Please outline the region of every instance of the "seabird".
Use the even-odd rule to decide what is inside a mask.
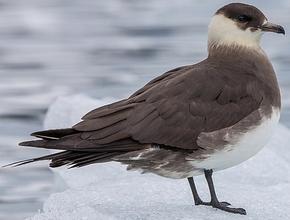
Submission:
[[[280,92],[274,70],[267,56],[260,46],[260,40],[263,32],[272,32],[285,34],[283,27],[269,22],[263,13],[254,6],[240,3],[233,3],[220,8],[214,15],[209,25],[208,38],[208,58],[196,64],[179,67],[169,71],[151,81],[128,98],[96,109],[90,112],[83,117],[81,122],[71,128],[41,131],[31,134],[40,139],[19,143],[23,146],[62,150],[61,152],[19,162],[13,165],[19,165],[44,160],[50,160],[49,167],[59,167],[65,165],[72,167],[80,167],[95,163],[102,163],[112,161],[116,161],[126,165],[128,170],[140,170],[143,174],[148,172],[170,178],[187,178],[191,188],[195,205],[206,205],[232,213],[247,214],[243,208],[233,208],[228,202],[219,202],[215,192],[212,176],[213,172],[232,167],[250,158],[260,151],[270,138],[279,119],[281,106]],[[208,184],[211,197],[209,202],[202,201],[198,194],[193,177],[204,174]]]

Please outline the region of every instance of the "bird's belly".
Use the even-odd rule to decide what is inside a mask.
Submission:
[[[249,130],[240,135],[237,141],[233,144],[228,144],[223,148],[216,151],[207,156],[202,160],[195,160],[191,162],[193,166],[197,169],[207,169],[220,170],[228,168],[236,165],[250,158],[260,151],[270,139],[272,135],[279,120],[280,114],[280,110],[273,110],[271,117],[264,118],[260,124]]]

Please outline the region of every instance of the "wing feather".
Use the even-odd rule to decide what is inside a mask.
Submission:
[[[77,124],[65,135],[52,134],[48,131],[38,133],[34,136],[44,138],[44,140],[23,143],[22,145],[39,146],[45,148],[79,151],[104,152],[140,150],[149,144],[158,144],[170,147],[194,150],[199,148],[197,141],[199,134],[203,132],[211,132],[231,126],[238,122],[251,113],[259,108],[263,95],[262,93],[253,93],[253,87],[257,85],[257,80],[247,75],[244,77],[234,77],[231,70],[217,71],[216,67],[212,67],[207,62],[179,68],[168,72],[150,82],[127,99],[98,108],[90,112],[83,117],[83,121]],[[42,134],[48,134],[57,140],[47,140]]]

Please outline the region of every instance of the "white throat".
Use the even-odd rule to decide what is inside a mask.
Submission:
[[[209,47],[215,46],[213,47],[226,46],[235,46],[248,47],[254,49],[260,50],[260,42],[262,34],[261,30],[251,31],[249,28],[245,30],[240,29],[234,21],[228,18],[221,14],[217,14],[219,15],[214,15],[209,25],[208,38],[208,43]]]

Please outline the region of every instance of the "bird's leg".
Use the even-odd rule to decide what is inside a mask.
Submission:
[[[210,202],[206,202],[202,201],[198,194],[194,181],[193,177],[189,177],[188,179],[187,177],[190,187],[193,197],[194,203],[196,205],[204,205],[211,206],[211,203]]]
[[[246,210],[242,208],[233,208],[229,207],[230,203],[224,202],[219,202],[217,197],[216,194],[214,187],[213,181],[212,179],[212,175],[213,171],[211,170],[205,170],[204,172],[206,180],[207,180],[208,186],[210,191],[211,199],[211,200],[208,205],[210,205],[215,208],[221,209],[221,210],[229,212],[234,213],[245,215],[246,215]]]
[[[206,202],[202,201],[198,194],[197,189],[195,185],[195,183],[193,177],[189,177],[188,180],[192,193],[195,205],[202,205],[211,206],[211,203],[210,202]]]
[[[212,175],[213,171],[211,170],[205,170],[204,172],[208,185],[210,192],[211,197],[211,201],[209,202],[203,202],[199,196],[197,191],[193,177],[189,177],[188,180],[193,196],[195,204],[196,205],[202,205],[211,206],[215,208],[221,209],[221,210],[233,213],[237,213],[239,214],[246,215],[246,211],[244,209],[240,208],[233,208],[229,207],[231,204],[227,202],[219,202],[216,195],[212,178]]]
[[[195,205],[200,205],[204,203],[199,196],[197,191],[193,177],[189,177],[188,180],[192,193],[194,200]]]

